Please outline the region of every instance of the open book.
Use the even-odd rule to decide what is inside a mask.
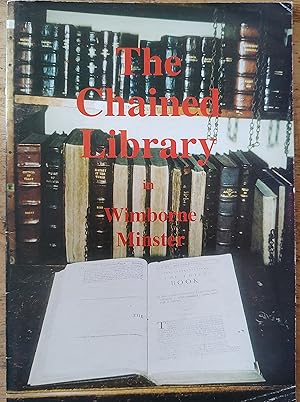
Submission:
[[[256,365],[231,255],[223,255],[169,260],[147,264],[145,260],[137,258],[114,259],[68,264],[64,270],[56,274],[28,383],[35,385],[86,380],[135,374],[146,376],[156,384],[191,384],[257,382],[264,381]]]

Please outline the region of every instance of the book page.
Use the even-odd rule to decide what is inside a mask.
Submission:
[[[149,264],[148,271],[148,306],[149,312],[148,335],[148,350],[149,358],[148,363],[149,377],[159,382],[162,377],[170,384],[176,372],[180,372],[185,374],[195,371],[205,371],[206,377],[209,372],[227,372],[254,371],[254,358],[231,255],[224,255],[173,260]],[[203,377],[200,381],[214,382],[212,378]],[[217,382],[222,382],[222,376],[217,375]]]
[[[89,379],[101,378],[131,374],[146,374],[147,361],[147,264],[143,259],[119,259],[76,263],[68,265],[65,270],[56,274],[53,285],[38,345],[31,370],[29,384],[35,385]]]

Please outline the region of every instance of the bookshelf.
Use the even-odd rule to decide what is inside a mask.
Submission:
[[[8,255],[9,271],[18,270],[23,267],[16,263],[16,241],[15,218],[15,161],[14,156],[15,144],[14,131],[15,133],[14,120],[15,107],[24,105],[41,106],[46,107],[45,116],[49,112],[48,120],[53,120],[53,116],[59,116],[58,110],[62,108],[69,108],[71,119],[76,109],[76,99],[36,96],[14,94],[13,82],[14,70],[14,30],[13,25],[8,24],[7,44],[8,48],[7,57],[7,94],[6,98],[7,106],[7,211],[8,237]],[[205,394],[209,393],[216,394],[224,393],[231,394],[239,392],[262,391],[274,391],[282,389],[283,385],[230,385],[210,386],[196,385],[198,386],[131,387],[117,388],[99,387],[93,388],[79,389],[23,390],[9,390],[7,395],[11,400],[23,398],[27,399],[40,397],[45,398],[49,397],[66,398],[70,396],[87,397],[121,396],[142,395],[147,396],[152,395],[181,393],[186,394]],[[229,119],[233,119],[236,123],[246,127],[253,116],[251,111],[240,112],[233,110],[222,110],[220,118],[224,125],[229,124]],[[50,22],[59,22],[66,21],[62,2],[55,5],[51,5],[52,10],[45,10]],[[64,264],[53,265],[49,264],[41,264],[32,266],[34,272],[54,272],[62,269]],[[207,14],[202,14],[207,23],[208,32],[210,32],[210,21],[212,13],[211,8]],[[104,104],[104,101],[87,101],[87,107],[97,107]],[[13,4],[9,3],[9,21],[15,21]],[[201,116],[199,125],[204,128],[207,124],[207,117]],[[272,123],[272,119],[265,117],[263,123],[265,129]],[[75,23],[80,23],[80,15],[75,15]],[[190,35],[196,29],[191,22]],[[97,13],[93,13],[93,21],[97,21]],[[282,131],[286,122],[280,121]],[[68,5],[68,16],[72,10]],[[90,11],[92,7],[90,3],[87,7]],[[158,113],[162,109],[157,105]],[[184,29],[188,26],[189,22],[186,22]],[[100,29],[110,29],[107,27],[100,27]],[[181,116],[182,110],[178,109]],[[196,110],[189,108],[192,112]]]

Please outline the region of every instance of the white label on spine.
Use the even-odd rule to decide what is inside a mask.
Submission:
[[[9,29],[14,29],[15,27],[15,20],[11,19],[8,19],[6,22],[6,28]]]

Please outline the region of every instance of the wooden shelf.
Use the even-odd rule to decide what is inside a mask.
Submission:
[[[77,108],[76,103],[76,99],[67,98],[47,97],[40,96],[20,95],[15,95],[14,99],[16,104],[38,105],[47,106],[58,107]],[[252,111],[223,110],[222,111],[220,117],[229,118],[243,118],[252,119]],[[89,107],[93,108],[98,101],[103,104],[107,103],[105,101],[87,100],[86,103],[87,110]],[[200,110],[199,109],[190,107],[189,109],[192,114]],[[159,116],[161,110],[161,106],[157,106],[157,112]],[[184,115],[180,106],[179,111],[179,115]],[[149,105],[145,105],[146,113],[149,109]],[[171,115],[172,108],[173,107],[169,107],[168,111]],[[194,116],[197,117],[202,117],[207,118],[207,116]],[[129,106],[128,107],[133,105],[125,104]]]
[[[181,386],[162,386],[140,387],[107,388],[107,387],[102,388],[74,389],[51,389],[20,391],[7,391],[7,398],[14,399],[21,399],[47,398],[51,397],[62,398],[69,396],[78,397],[100,397],[109,396],[142,395],[163,395],[183,393],[185,394],[202,393],[226,393],[260,391],[267,391],[272,392],[283,389],[284,385],[233,385],[185,385]]]

